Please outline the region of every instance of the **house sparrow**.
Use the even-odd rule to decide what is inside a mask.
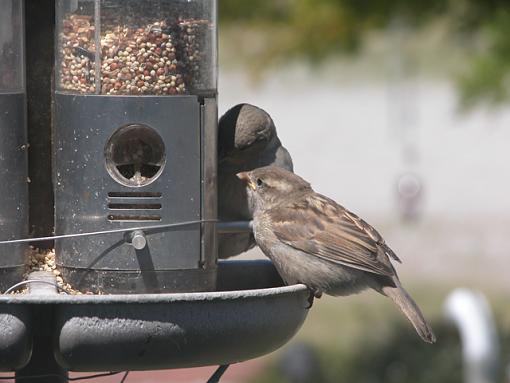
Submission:
[[[434,343],[436,338],[431,328],[425,320],[418,306],[403,288],[390,259],[400,262],[399,258],[386,244],[380,234],[363,220],[334,201],[315,192],[307,182],[295,174],[279,168],[270,166],[247,172],[242,172],[237,175],[247,186],[248,196],[254,206],[253,227],[256,242],[263,252],[272,260],[280,274],[287,284],[304,283],[318,299],[324,293],[335,296],[343,296],[353,294],[371,288],[391,299],[411,322],[419,335],[425,342]]]
[[[292,161],[289,153],[282,145],[277,135],[275,126],[269,114],[255,106],[247,104],[239,104],[228,111],[222,116],[219,122],[218,145],[218,215],[220,220],[229,221],[237,221],[252,220],[253,209],[248,205],[245,187],[236,176],[237,173],[269,165],[279,166],[291,171],[293,170]],[[238,233],[234,234],[219,234],[218,253],[219,258],[227,258],[244,252],[256,245],[252,233]]]

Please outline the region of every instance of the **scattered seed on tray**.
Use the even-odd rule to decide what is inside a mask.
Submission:
[[[63,280],[61,273],[58,269],[55,262],[55,253],[54,249],[47,250],[43,249],[30,248],[29,257],[29,266],[27,275],[28,277],[28,273],[35,271],[46,271],[51,272],[55,275],[58,287],[62,294],[79,295],[85,294],[90,295],[93,293],[89,292],[83,293],[75,289],[68,283]],[[25,287],[25,292],[27,290]]]

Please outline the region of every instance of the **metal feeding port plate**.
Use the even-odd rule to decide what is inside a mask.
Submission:
[[[304,285],[284,286],[273,265],[268,261],[225,261],[218,264],[218,288],[216,292],[167,294],[91,295],[76,296],[53,294],[22,294],[0,297],[0,345],[5,345],[5,339],[9,340],[9,347],[0,347],[0,370],[15,370],[26,364],[30,355],[30,322],[39,319],[32,316],[38,304],[51,307],[54,352],[57,363],[67,371],[108,371],[169,369],[234,363],[257,357],[276,350],[292,338],[302,325],[307,315],[309,292]]]

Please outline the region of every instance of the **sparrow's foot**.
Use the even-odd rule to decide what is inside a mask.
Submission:
[[[310,291],[308,299],[308,305],[305,309],[309,310],[310,309],[312,308],[314,301],[315,296],[313,292],[311,291]]]
[[[322,295],[322,291],[314,289],[309,289],[310,294],[309,295],[308,300],[309,306],[305,308],[308,309],[309,309],[313,306],[314,300],[314,298],[320,299]]]

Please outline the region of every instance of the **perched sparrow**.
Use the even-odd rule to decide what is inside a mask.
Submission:
[[[218,215],[221,220],[230,221],[251,220],[253,211],[248,205],[245,187],[236,176],[237,173],[269,165],[279,166],[292,171],[292,160],[287,150],[283,147],[277,135],[275,126],[270,116],[264,110],[248,104],[239,104],[228,111],[222,116],[219,122],[218,151]],[[240,234],[223,234],[219,235],[218,252],[220,258],[227,258],[244,252],[256,245],[252,233],[242,233]]]
[[[314,192],[309,183],[292,173],[276,167],[264,167],[250,172],[239,173],[238,177],[246,184],[249,198],[252,202],[254,207],[253,225],[255,240],[264,253],[272,260],[283,279],[289,284],[303,283],[319,298],[323,292],[334,296],[349,295],[371,288],[391,299],[407,317],[423,340],[429,343],[435,343],[435,336],[423,316],[418,306],[403,288],[390,259],[401,262],[395,253],[388,247],[379,233],[364,221],[331,199]]]

